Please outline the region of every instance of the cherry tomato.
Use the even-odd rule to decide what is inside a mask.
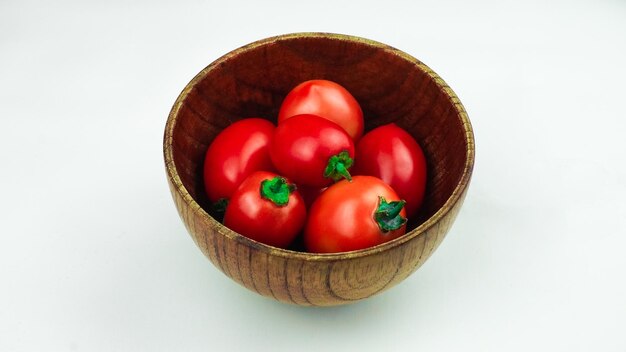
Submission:
[[[361,108],[356,99],[342,86],[334,82],[326,80],[309,80],[298,85],[289,92],[281,105],[278,117],[278,123],[296,115],[303,114],[312,114],[325,118],[334,122],[341,126],[352,138],[355,142],[359,140],[363,133],[364,126],[363,115]]]
[[[271,172],[258,171],[253,173],[243,181],[239,188],[233,193],[225,211],[224,224],[231,229],[249,238],[275,247],[286,248],[301,231],[306,220],[306,209],[302,198],[293,185],[283,177]]]
[[[404,209],[404,203],[389,185],[374,176],[354,176],[351,181],[343,180],[331,186],[324,191],[311,206],[304,232],[304,241],[308,251],[316,253],[327,253],[342,252],[363,249],[383,243],[396,238],[404,234],[406,230],[406,213]]]
[[[206,152],[203,173],[205,189],[208,198],[213,202],[228,199],[246,177],[253,172],[262,170],[267,171],[274,170],[269,155],[269,146],[275,127],[271,122],[261,118],[246,118],[238,121],[225,128],[213,141]]]
[[[393,122],[376,128],[365,134],[356,146],[356,157],[353,174],[376,176],[391,186],[406,203],[406,212],[409,217],[413,216],[422,204],[426,186],[427,169],[425,157],[419,145],[411,135]]]
[[[274,165],[279,172],[299,185],[303,185],[320,188],[324,187],[342,178],[350,178],[348,170],[351,166],[354,155],[354,143],[345,131],[338,125],[326,119],[313,115],[304,114],[292,117],[282,122],[275,130],[274,136],[270,145],[270,156]]]

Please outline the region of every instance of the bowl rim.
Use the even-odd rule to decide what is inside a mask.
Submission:
[[[321,32],[298,32],[278,35],[258,40],[231,51],[220,57],[201,70],[183,89],[177,98],[171,109],[167,120],[163,139],[164,157],[167,176],[175,190],[191,211],[195,213],[209,226],[220,235],[273,256],[310,261],[333,261],[358,258],[377,254],[399,246],[417,237],[422,236],[452,210],[457,202],[461,201],[470,180],[475,160],[475,145],[473,131],[469,118],[465,109],[457,96],[441,77],[426,65],[414,57],[400,50],[380,42],[352,35]],[[253,240],[230,229],[215,219],[196,202],[182,183],[174,162],[173,153],[173,131],[177,121],[179,111],[185,99],[198,82],[206,76],[211,70],[235,56],[261,46],[284,40],[292,40],[298,38],[318,38],[359,43],[388,52],[412,63],[430,77],[440,90],[444,92],[460,119],[465,133],[466,149],[466,157],[463,172],[453,192],[440,208],[431,216],[414,229],[395,239],[376,246],[354,251],[331,253],[313,253],[297,251],[270,246]]]

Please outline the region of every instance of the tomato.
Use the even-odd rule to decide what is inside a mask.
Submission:
[[[300,114],[312,114],[325,118],[338,124],[350,135],[355,142],[359,140],[363,133],[364,127],[363,113],[360,106],[355,98],[342,86],[334,82],[326,80],[309,80],[298,85],[289,92],[282,103],[279,111],[278,120],[278,124],[287,119]]]
[[[351,166],[354,155],[354,143],[345,131],[338,125],[326,119],[313,115],[304,114],[287,119],[277,126],[270,145],[270,157],[278,172],[299,185],[321,188],[328,185],[337,180],[351,177],[348,170]]]
[[[427,167],[425,158],[421,148],[414,138],[407,132],[393,123],[375,128],[365,134],[356,146],[356,157],[353,174],[377,176],[392,187],[402,199],[406,201],[406,212],[409,217],[413,216],[422,204],[426,187]]]
[[[228,199],[246,177],[253,172],[262,170],[267,171],[274,171],[269,155],[269,146],[275,127],[271,122],[261,118],[246,118],[238,121],[225,128],[213,141],[210,145],[205,156],[203,175],[206,194],[212,202]]]
[[[406,213],[404,209],[404,203],[390,186],[378,178],[371,176],[353,176],[352,181],[343,180],[327,188],[317,199],[310,208],[307,222],[305,226],[304,237],[305,246],[309,252],[322,253],[342,252],[363,249],[383,243],[396,238],[404,234],[406,230]]]
[[[224,219],[224,225],[237,232],[249,238],[275,247],[286,248],[302,230],[306,220],[306,209],[302,198],[293,185],[283,177],[271,172],[259,171],[253,173],[243,181],[239,188],[232,195],[225,210]]]

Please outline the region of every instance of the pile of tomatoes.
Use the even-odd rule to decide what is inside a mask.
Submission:
[[[224,211],[223,223],[231,229],[252,239],[276,247],[287,248],[301,235],[306,251],[318,253],[344,252],[372,247],[405,234],[407,218],[416,214],[423,200],[426,184],[426,162],[421,148],[411,135],[393,123],[377,127],[364,134],[363,112],[356,99],[342,85],[326,80],[312,80],[301,83],[288,93],[280,107],[277,126],[264,118],[246,118],[229,125],[213,140],[206,153],[204,168],[204,182],[208,199]]]

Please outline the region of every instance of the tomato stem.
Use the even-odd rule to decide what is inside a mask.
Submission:
[[[348,170],[353,164],[353,160],[350,156],[348,151],[344,150],[344,151],[330,157],[327,165],[324,171],[324,177],[333,179],[335,182],[340,180],[343,178],[347,179],[348,181],[352,181],[352,178]]]
[[[406,202],[403,200],[388,202],[386,200],[383,196],[379,196],[379,204],[374,216],[377,223],[382,232],[386,233],[390,231],[396,230],[403,226],[407,222],[407,218],[400,215],[400,213]]]
[[[280,176],[276,176],[276,177],[262,181],[260,187],[260,194],[263,199],[266,199],[272,202],[276,205],[280,207],[288,205],[289,197],[296,189],[296,186],[293,184],[289,184],[285,178]]]
[[[229,201],[227,198],[221,198],[214,202],[213,205],[213,209],[217,212],[221,214],[223,214],[225,211]]]

